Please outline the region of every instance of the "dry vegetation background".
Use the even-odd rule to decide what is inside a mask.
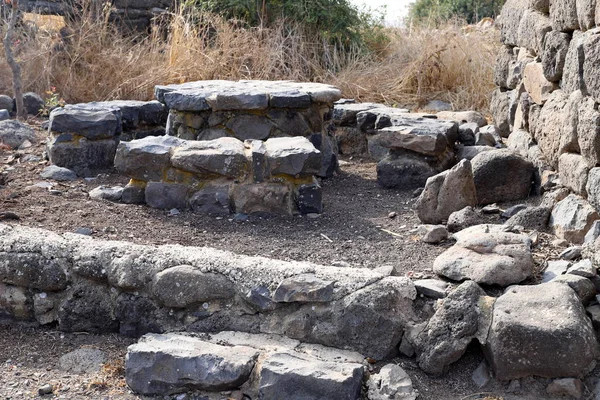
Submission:
[[[52,86],[67,103],[117,99],[152,99],[154,85],[206,79],[254,79],[312,81],[330,83],[341,88],[345,97],[403,106],[420,106],[433,99],[450,101],[456,109],[475,109],[487,112],[489,94],[493,89],[493,66],[499,42],[496,29],[469,29],[467,34],[461,23],[447,23],[437,27],[385,28],[370,42],[370,51],[333,46],[325,41],[305,33],[300,25],[282,21],[268,28],[245,28],[240,24],[207,14],[185,15],[180,12],[165,17],[154,27],[150,36],[142,37],[123,36],[104,19],[85,14],[64,28],[63,18],[26,15],[24,34],[15,45],[22,68],[25,89],[46,95]],[[10,71],[4,59],[0,57],[0,93],[12,94]]]

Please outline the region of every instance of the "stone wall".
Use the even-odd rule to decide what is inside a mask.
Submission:
[[[113,167],[113,162],[117,146],[120,140],[131,140],[156,135],[163,135],[168,112],[162,103],[155,101],[148,102],[136,101],[108,101],[69,105],[53,110],[50,115],[49,128],[48,154],[50,160],[53,164],[73,170],[80,176],[92,176],[96,173]]]
[[[0,224],[0,316],[38,322],[43,325],[57,323],[60,330],[74,332],[119,332],[125,335],[136,336],[151,332],[182,331],[201,332],[236,331],[279,334],[302,341],[355,350],[379,360],[395,352],[408,323],[414,321],[413,304],[418,292],[409,278],[391,276],[372,270],[323,266],[309,263],[279,261],[260,257],[248,257],[209,248],[195,248],[176,245],[160,246],[146,246],[114,241],[102,241],[75,234],[60,235],[40,229]]]
[[[86,4],[86,7],[93,7],[100,13],[108,2],[110,9],[109,20],[134,30],[144,30],[148,28],[153,18],[166,12],[173,9],[176,1],[172,0],[94,0],[82,2],[81,0],[19,0],[20,8],[25,12],[42,14],[59,15],[67,17],[77,15],[73,7],[78,7],[82,4]],[[3,1],[0,5],[0,12],[6,12],[2,8],[5,6]]]
[[[600,22],[600,7],[596,7],[596,2],[581,0],[557,1],[509,0],[504,7],[500,17],[501,37],[503,45],[497,60],[495,79],[497,87],[492,97],[492,111],[497,125],[505,134],[509,134],[508,147],[530,158],[538,170],[538,183],[545,187],[553,186],[552,178],[555,172],[560,173],[560,183],[595,205],[600,204],[595,181],[600,172],[600,114],[597,109],[600,98],[600,53],[599,49],[600,31],[595,25]]]
[[[201,141],[180,139],[172,136],[160,136],[120,143],[115,158],[115,167],[122,174],[133,179],[124,189],[120,200],[126,203],[145,203],[155,208],[184,210],[191,209],[195,212],[214,214],[228,214],[232,211],[245,214],[256,213],[265,213],[287,215],[317,213],[322,213],[322,190],[314,176],[321,169],[321,154],[308,139],[301,137],[272,138],[265,141],[255,140],[242,141],[231,137]]]

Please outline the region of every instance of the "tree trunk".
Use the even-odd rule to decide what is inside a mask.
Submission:
[[[19,11],[19,0],[11,0],[11,13],[3,43],[4,45],[6,59],[12,71],[13,79],[13,89],[16,103],[17,115],[18,119],[27,119],[27,113],[24,108],[23,99],[22,81],[21,76],[21,70],[20,66],[14,57],[12,45],[15,28],[18,19]]]

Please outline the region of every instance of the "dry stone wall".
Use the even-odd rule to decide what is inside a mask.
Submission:
[[[214,214],[228,214],[232,211],[247,214],[260,212],[283,215],[321,213],[323,209],[321,187],[314,176],[321,169],[321,154],[308,139],[301,137],[272,138],[265,141],[255,140],[242,141],[228,136],[213,140],[189,141],[170,136],[160,136],[120,143],[116,153],[115,166],[120,173],[132,179],[124,189],[120,200],[126,203],[145,203],[155,208],[184,210],[191,209],[195,212]]]
[[[496,89],[492,98],[492,110],[496,123],[505,134],[509,134],[508,147],[529,158],[536,165],[538,184],[544,185],[544,180],[552,174],[548,171],[558,171],[561,184],[593,204],[598,204],[594,182],[600,161],[600,114],[598,107],[600,96],[600,28],[595,26],[600,22],[600,9],[595,2],[582,0],[564,1],[532,1],[513,0],[507,2],[500,17],[501,36],[503,47],[498,56],[495,77]]]

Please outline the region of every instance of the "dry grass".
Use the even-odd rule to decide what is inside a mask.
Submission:
[[[105,19],[83,15],[77,24],[72,23],[60,32],[61,21],[32,19],[36,27],[26,29],[27,34],[16,44],[18,57],[23,67],[25,89],[43,94],[53,87],[68,102],[116,99],[148,99],[152,97],[154,85],[205,79],[284,79],[333,83],[343,89],[345,96],[365,101],[377,101],[406,106],[421,105],[432,99],[451,101],[456,109],[478,109],[487,112],[488,98],[493,87],[492,72],[497,40],[495,30],[463,34],[457,24],[449,24],[441,29],[418,28],[385,30],[390,42],[379,43],[378,56],[368,55],[357,50],[342,50],[304,32],[301,26],[283,21],[274,27],[248,29],[211,15],[172,15],[169,21],[145,38],[122,37]],[[4,60],[0,58],[0,93],[11,93],[11,79]],[[192,17],[203,22],[191,24]]]

